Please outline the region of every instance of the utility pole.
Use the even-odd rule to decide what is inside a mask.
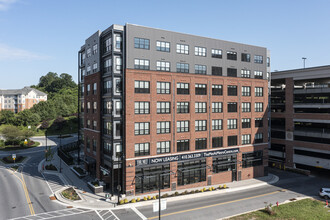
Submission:
[[[303,66],[305,69],[305,62],[307,58],[306,57],[302,57],[303,61]]]

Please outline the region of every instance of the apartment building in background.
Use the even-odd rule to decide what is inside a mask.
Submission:
[[[273,72],[271,82],[271,147],[269,151],[269,161],[272,166],[286,166],[312,170],[316,168],[330,170],[330,88],[330,65],[301,69],[296,69],[284,71]]]
[[[104,181],[107,188],[114,192],[119,184],[122,192],[128,195],[151,193],[161,187],[162,191],[176,190],[243,180],[268,175],[268,95],[269,55],[266,48],[157,29],[129,24],[125,25],[114,25],[103,31],[98,31],[86,39],[79,52],[80,118],[81,127],[79,137],[84,149],[84,160],[87,170],[95,177]]]
[[[26,109],[30,109],[34,105],[40,102],[41,101],[47,101],[47,94],[36,89],[29,87],[25,87],[21,89],[0,90],[0,111],[3,110],[9,110],[15,112],[13,113],[17,113]]]

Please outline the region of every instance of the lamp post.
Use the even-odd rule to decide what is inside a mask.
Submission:
[[[307,58],[306,57],[302,57],[303,61],[303,66],[305,69],[305,62]]]

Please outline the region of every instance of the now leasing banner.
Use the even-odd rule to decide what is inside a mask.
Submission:
[[[177,161],[181,161],[186,160],[195,159],[207,157],[211,157],[224,155],[233,154],[239,153],[239,148],[236,148],[232,149],[228,149],[209,151],[196,153],[186,154],[174,155],[162,157],[148,158],[146,159],[136,160],[136,166],[139,166],[152,164],[165,163]]]

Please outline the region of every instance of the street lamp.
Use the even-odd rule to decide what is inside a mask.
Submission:
[[[303,61],[303,66],[305,69],[305,61],[307,58],[306,57],[302,57]]]

